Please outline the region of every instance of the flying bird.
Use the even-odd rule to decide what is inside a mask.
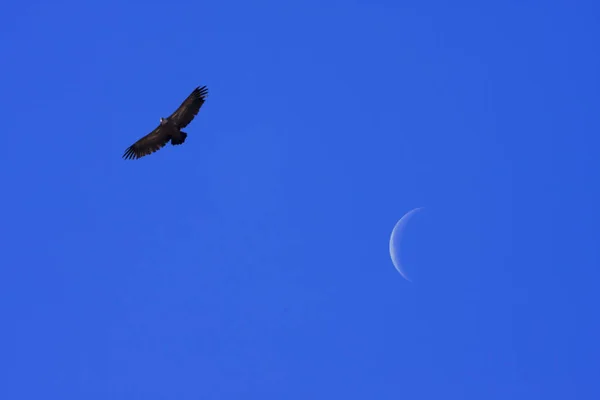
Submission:
[[[184,142],[188,134],[180,129],[187,126],[194,118],[205,101],[208,91],[206,86],[195,88],[192,92],[181,104],[176,111],[171,114],[167,119],[160,117],[160,124],[151,132],[126,149],[123,158],[126,159],[137,159],[155,152],[159,150],[163,147],[170,141],[172,145],[180,145]]]

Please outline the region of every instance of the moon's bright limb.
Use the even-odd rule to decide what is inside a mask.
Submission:
[[[403,231],[410,217],[423,208],[424,207],[420,207],[412,210],[406,213],[395,225],[392,231],[389,242],[389,250],[391,259],[393,264],[397,270],[404,278],[410,282],[412,282],[408,277],[402,267],[400,259],[399,244]]]

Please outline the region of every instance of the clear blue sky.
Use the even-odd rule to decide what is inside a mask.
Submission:
[[[12,2],[4,4],[0,41],[0,91],[3,149],[0,159],[0,399],[147,399],[432,399],[599,399],[599,205],[600,6],[593,1],[277,1],[108,2]],[[125,148],[150,131],[198,85],[207,85],[211,94],[190,127],[187,142],[133,162],[121,159]],[[412,284],[395,271],[388,254],[388,236],[397,219],[414,207],[426,207],[412,218],[401,246]]]

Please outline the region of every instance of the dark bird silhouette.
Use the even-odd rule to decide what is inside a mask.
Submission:
[[[195,88],[192,92],[181,104],[177,110],[166,119],[161,117],[159,126],[126,149],[123,158],[126,159],[137,159],[155,152],[163,147],[170,141],[172,145],[179,145],[185,142],[188,133],[182,131],[181,129],[187,126],[194,118],[205,101],[208,91],[206,86]]]

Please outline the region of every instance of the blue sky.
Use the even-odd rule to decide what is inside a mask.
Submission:
[[[0,398],[7,399],[406,399],[596,399],[600,353],[598,215],[599,56],[597,45],[600,6],[591,1],[565,2],[385,1],[107,2],[12,2],[4,5],[0,36],[0,94],[3,116],[4,151],[0,159],[0,316]],[[208,85],[209,99],[189,127],[186,143],[132,162],[120,159],[126,147],[150,131],[198,85]],[[388,254],[388,235],[399,217],[415,207],[426,207],[412,218],[402,242],[402,256],[414,283],[407,282],[395,271]]]

